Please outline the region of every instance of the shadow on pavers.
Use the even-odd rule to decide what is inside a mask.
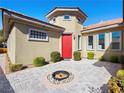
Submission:
[[[10,83],[7,79],[1,67],[0,68],[0,93],[15,93],[11,85],[10,84]]]
[[[116,63],[105,62],[101,62],[99,61],[95,63],[92,65],[99,67],[103,67],[113,76],[117,75],[116,74],[116,71],[121,68],[121,65]]]

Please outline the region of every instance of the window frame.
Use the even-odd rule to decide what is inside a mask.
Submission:
[[[111,51],[121,51],[122,47],[122,31],[120,30],[118,31],[114,31],[110,32],[110,44],[112,43],[112,32],[120,32],[120,40],[119,41],[120,45],[119,49],[112,49],[112,45],[110,45],[110,48]]]
[[[29,40],[42,41],[49,41],[49,37],[46,31],[41,30],[32,28],[31,27],[28,31],[28,40]],[[39,32],[46,33],[46,39],[42,39],[34,38],[30,38],[31,30],[33,30]]]
[[[91,51],[94,50],[94,35],[88,35],[87,37],[87,41],[86,39],[87,43],[87,50],[91,50]],[[93,48],[91,49],[88,47],[89,45],[89,37],[88,39],[89,36],[93,36]]]
[[[78,50],[81,50],[82,48],[82,39],[81,35],[78,35]],[[79,42],[79,38],[80,36],[80,40]]]
[[[98,33],[97,36],[97,50],[105,50],[106,48],[106,39],[105,39],[106,37],[106,33],[102,32],[104,33]],[[99,34],[104,34],[104,49],[100,49],[99,46]]]
[[[64,15],[63,18],[65,20],[71,20],[71,16],[69,15]],[[69,16],[69,19],[65,19],[65,16]]]

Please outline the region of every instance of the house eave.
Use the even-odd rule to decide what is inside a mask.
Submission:
[[[87,18],[87,15],[81,10],[79,10],[81,9],[77,7],[75,8],[71,7],[73,8],[69,7],[55,7],[54,9],[49,12],[46,16],[48,18],[54,13],[58,11],[70,11],[79,13],[85,18]]]
[[[11,14],[11,17],[23,20],[30,22],[37,23],[35,24],[40,24],[48,27],[56,29],[63,32],[65,29],[65,28],[51,24],[37,19],[27,16],[24,15],[16,12],[15,11],[11,11],[7,9],[3,8],[0,8],[1,11],[2,9],[2,11],[7,13],[9,17]],[[3,16],[4,16],[4,15],[3,14]]]
[[[115,28],[123,26],[122,24],[114,24],[112,25],[101,27],[88,30],[82,30],[81,32],[82,34],[95,32],[103,30],[112,29],[110,28]]]
[[[52,31],[63,33],[65,29],[65,28],[54,25],[44,22],[41,21],[30,17],[26,16],[22,14],[21,14],[11,11],[8,10],[3,8],[0,8],[1,11],[2,9],[2,19],[3,25],[4,39],[7,40],[11,29],[14,23],[19,23],[29,25],[36,27],[40,27],[38,28],[42,27],[43,29],[43,27],[49,29],[49,30],[52,29]],[[6,21],[7,20],[9,21]]]

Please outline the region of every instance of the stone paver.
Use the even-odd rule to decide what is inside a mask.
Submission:
[[[11,90],[10,91],[12,92],[1,92],[2,90],[1,91],[0,89],[0,93],[107,93],[107,87],[106,85],[109,78],[115,73],[113,72],[120,68],[120,65],[118,64],[107,63],[101,62],[97,62],[97,60],[88,60],[84,59],[79,62],[69,61],[64,61],[53,64],[50,64],[46,66],[42,67],[33,68],[25,70],[10,74],[6,76],[3,81],[7,82],[8,85],[4,86],[3,90],[9,88],[8,89],[7,91]],[[70,72],[73,73],[74,77],[74,78],[71,82],[63,84],[56,85],[51,83],[50,82],[47,78],[48,75],[57,70],[65,70]],[[1,83],[0,82],[0,87],[1,87]],[[2,80],[1,78],[0,80]],[[0,88],[1,89],[3,88]]]

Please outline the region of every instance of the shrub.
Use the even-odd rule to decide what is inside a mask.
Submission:
[[[15,72],[21,70],[23,66],[22,64],[10,64],[10,70],[11,72]]]
[[[94,59],[94,52],[88,52],[87,55],[87,59]]]
[[[0,53],[7,53],[7,48],[0,48]]]
[[[81,60],[81,53],[79,51],[75,51],[74,54],[74,60],[77,61]]]
[[[116,76],[120,79],[124,79],[124,70],[119,70],[116,72]]]
[[[51,58],[52,63],[53,62],[57,62],[61,60],[61,57],[59,52],[55,51],[50,54]]]
[[[122,93],[124,93],[124,80],[119,80],[120,85]]]
[[[111,61],[109,62],[118,63],[118,57],[116,56],[111,55],[109,60]]]
[[[99,61],[105,61],[104,56],[101,56],[99,59]]]
[[[33,64],[36,68],[37,67],[41,66],[46,65],[45,58],[43,57],[36,57],[33,62]]]
[[[20,69],[23,70],[25,69],[28,68],[28,66],[24,66]]]
[[[124,63],[124,55],[120,56],[120,61],[123,65]]]
[[[110,79],[107,84],[108,86],[108,93],[121,93],[121,88],[117,85],[119,85],[119,80],[116,78],[114,77]]]
[[[122,69],[124,69],[124,55],[121,55],[120,57],[120,61]]]

